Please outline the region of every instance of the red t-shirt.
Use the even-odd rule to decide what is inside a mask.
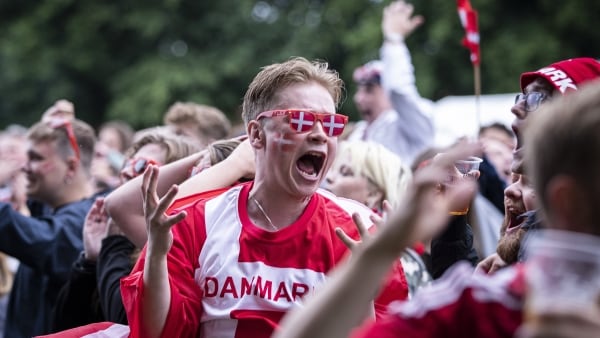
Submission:
[[[371,211],[359,202],[336,197],[328,192],[320,191],[314,194],[303,213],[296,222],[276,232],[268,232],[252,224],[247,212],[248,195],[252,182],[236,186],[219,195],[200,199],[184,207],[187,217],[173,227],[173,245],[168,254],[169,279],[171,288],[171,302],[162,337],[196,337],[200,335],[226,337],[270,337],[282,316],[299,303],[302,297],[311,292],[327,280],[327,273],[347,256],[349,251],[335,234],[335,228],[340,227],[356,240],[359,236],[351,217],[357,211],[367,223]],[[133,337],[145,337],[142,326],[143,276],[144,251],[130,276],[122,280],[122,295]],[[376,311],[381,314],[392,301],[406,299],[408,294],[407,284],[401,266],[396,265],[376,303]]]

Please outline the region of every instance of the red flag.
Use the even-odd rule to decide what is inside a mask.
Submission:
[[[462,40],[462,44],[469,49],[471,62],[475,65],[480,65],[480,40],[478,26],[478,16],[476,11],[472,8],[469,0],[457,0],[458,13],[462,25],[466,32],[465,36]]]

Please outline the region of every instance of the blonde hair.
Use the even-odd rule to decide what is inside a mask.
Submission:
[[[163,127],[155,127],[143,131],[139,133],[136,136],[135,140],[125,154],[127,158],[131,157],[144,146],[148,144],[157,144],[166,150],[166,155],[165,164],[170,163],[199,151],[200,147],[192,140],[187,138],[178,136]]]
[[[343,86],[343,82],[336,71],[329,69],[326,62],[315,61],[311,62],[304,58],[300,57],[295,57],[285,62],[273,64],[265,67],[257,74],[251,83],[244,97],[242,109],[242,116],[245,126],[260,113],[267,110],[272,109],[274,105],[278,103],[278,94],[284,89],[291,85],[305,83],[315,82],[327,89],[334,101],[336,108],[341,101]]]
[[[339,144],[338,153],[336,159],[349,159],[353,170],[358,174],[364,176],[384,192],[384,199],[391,203],[393,208],[396,208],[407,189],[412,177],[411,169],[402,161],[400,157],[380,144],[372,142],[358,141],[344,141]]]

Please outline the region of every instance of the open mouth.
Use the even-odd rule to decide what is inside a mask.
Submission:
[[[516,231],[522,227],[522,226],[525,222],[528,216],[524,213],[512,213],[511,211],[509,223],[506,229],[506,233],[511,233]]]
[[[515,135],[516,141],[515,152],[521,149],[522,145],[522,142],[520,133],[519,128],[515,125],[513,123],[512,128],[512,129]]]
[[[322,170],[325,160],[325,156],[323,153],[313,152],[308,152],[300,157],[297,161],[296,165],[300,172],[305,176],[309,178],[316,178]]]

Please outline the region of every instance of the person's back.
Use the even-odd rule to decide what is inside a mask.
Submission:
[[[6,337],[29,337],[46,332],[49,328],[50,312],[59,289],[66,280],[70,266],[82,248],[81,230],[85,216],[92,203],[91,195],[93,190],[90,177],[89,168],[93,152],[95,138],[93,129],[82,121],[76,120],[58,120],[51,118],[31,127],[28,136],[28,160],[24,168],[28,180],[27,193],[29,197],[45,204],[52,211],[31,211],[31,217],[24,216],[13,210],[9,204],[0,203],[0,250],[18,259],[20,263],[14,282],[9,301],[5,333]]]

